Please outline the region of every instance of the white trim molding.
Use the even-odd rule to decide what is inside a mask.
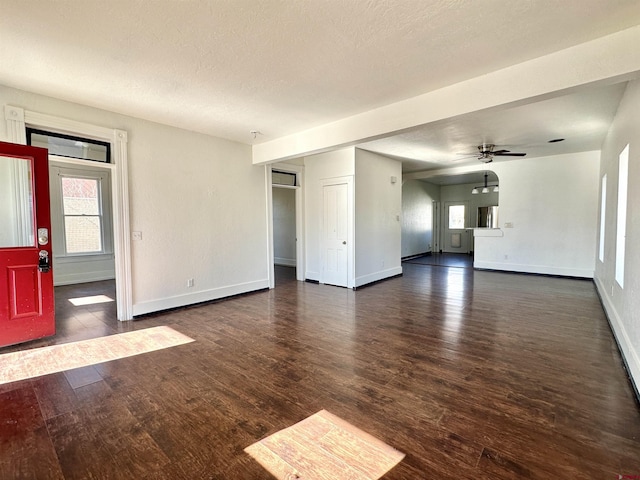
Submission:
[[[621,354],[626,365],[631,380],[636,390],[636,394],[640,394],[640,353],[636,350],[630,337],[614,305],[607,294],[607,290],[602,282],[599,278],[595,278],[594,281],[614,335],[621,351]]]
[[[134,307],[134,315],[137,316],[161,311],[220,299],[232,296],[270,288],[268,279],[254,281],[248,282],[216,288],[209,289],[197,292],[181,295],[172,296],[167,298],[145,302],[138,302]]]
[[[7,125],[8,140],[13,143],[26,144],[26,126],[47,130],[56,133],[70,134],[111,143],[113,163],[111,166],[113,174],[112,183],[112,196],[114,239],[114,248],[116,271],[117,316],[119,320],[125,321],[133,319],[132,296],[131,259],[129,213],[128,172],[128,139],[126,131],[103,127],[68,119],[26,110],[19,107],[5,105],[5,118]]]
[[[395,276],[402,275],[403,272],[402,267],[395,267],[393,268],[379,271],[374,273],[359,277],[356,277],[355,282],[355,288],[361,287],[378,281],[390,278]]]
[[[489,270],[508,272],[528,273],[535,274],[585,278],[590,279],[594,278],[594,269],[588,269],[560,267],[549,265],[540,265],[520,264],[486,261],[479,261],[475,260],[473,264],[474,269]]]
[[[13,143],[25,145],[26,143],[26,133],[24,115],[24,109],[7,105],[5,107],[5,118],[7,126],[7,130],[8,140]]]
[[[271,165],[265,165],[265,176],[266,192],[265,190],[266,198],[267,230],[267,260],[268,264],[267,267],[269,288],[271,289],[275,288],[274,250],[273,231],[273,194],[272,190],[273,186],[272,179],[272,170]]]

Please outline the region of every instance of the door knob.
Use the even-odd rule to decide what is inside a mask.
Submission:
[[[347,245],[345,244],[348,242],[344,241],[342,243],[343,245]]]
[[[49,240],[48,235],[48,229],[46,228],[38,228],[37,230],[38,240],[38,244],[41,245],[47,245]]]

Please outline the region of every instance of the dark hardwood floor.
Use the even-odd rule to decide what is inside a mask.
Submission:
[[[407,454],[384,479],[497,479],[534,478],[609,479],[640,475],[640,412],[594,287],[591,281],[404,264],[404,275],[357,291],[295,281],[291,269],[278,268],[277,288],[193,308],[167,312],[126,323],[116,322],[114,303],[74,308],[64,299],[78,293],[68,286],[57,289],[58,335],[52,339],[0,350],[4,352],[166,324],[195,339],[193,343],[72,371],[0,386],[0,479],[272,479],[243,448],[324,408]],[[104,284],[82,286],[86,294],[113,286]]]
[[[404,263],[414,264],[463,268],[473,268],[473,256],[465,253],[434,253],[409,259]]]

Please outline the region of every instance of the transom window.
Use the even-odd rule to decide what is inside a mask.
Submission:
[[[272,170],[272,184],[275,185],[293,186],[297,186],[297,177],[296,173],[276,170]]]
[[[45,148],[47,148],[50,155],[55,155],[63,157],[73,158],[104,163],[111,163],[110,143],[85,138],[62,134],[29,128],[26,131],[28,145]]]

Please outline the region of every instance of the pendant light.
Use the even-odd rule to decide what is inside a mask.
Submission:
[[[490,187],[494,187],[493,188],[492,192],[497,193],[499,192],[499,188],[498,184],[492,185],[488,185],[488,173],[485,172],[484,177],[484,185],[482,186],[477,186],[472,189],[471,193],[475,195],[476,194],[482,193],[483,194],[489,193],[492,191],[488,188]]]

